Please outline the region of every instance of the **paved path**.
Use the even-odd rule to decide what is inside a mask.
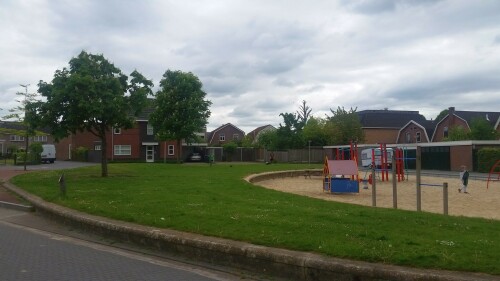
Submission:
[[[73,232],[70,236],[58,234],[72,232],[62,226],[30,213],[0,208],[0,231],[1,235],[0,244],[0,280],[5,281],[23,280],[27,281],[44,280],[62,280],[80,281],[89,280],[184,280],[198,281],[217,280],[239,280],[237,276],[232,275],[166,259],[108,246],[103,243],[96,243],[73,237],[81,235]]]

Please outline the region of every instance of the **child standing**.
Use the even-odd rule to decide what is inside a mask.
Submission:
[[[462,170],[460,173],[460,178],[462,185],[462,187],[458,189],[459,193],[463,190],[465,194],[468,194],[467,189],[469,174],[469,173],[466,168],[466,166],[462,166]]]

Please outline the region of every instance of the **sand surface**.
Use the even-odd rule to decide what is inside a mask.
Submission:
[[[469,180],[468,190],[469,194],[459,193],[460,182],[458,178],[421,177],[421,183],[442,185],[438,187],[430,186],[422,186],[421,205],[422,211],[437,213],[443,213],[443,190],[442,186],[443,182],[448,182],[448,211],[449,215],[459,216],[480,217],[490,219],[500,220],[500,181],[490,182],[488,189],[486,181],[480,180]],[[363,189],[363,185],[360,183],[360,193],[355,193],[333,194],[323,191],[322,186],[322,177],[313,177],[309,178],[299,177],[291,177],[279,178],[257,182],[256,184],[264,187],[281,191],[322,199],[362,205],[372,206],[372,186],[368,185],[369,189]],[[410,175],[407,181],[402,181],[397,183],[397,205],[399,209],[412,210],[417,211],[416,190],[416,181],[415,176]],[[392,181],[387,182],[377,181],[376,186],[376,207],[393,208],[393,188]]]

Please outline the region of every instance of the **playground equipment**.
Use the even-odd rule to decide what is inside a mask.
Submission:
[[[492,167],[490,170],[488,177],[487,184],[487,188],[488,190],[489,186],[490,181],[500,181],[500,171],[496,171],[497,168],[500,168],[500,160],[498,160]],[[491,178],[493,174],[498,174],[498,176],[496,180]]]
[[[359,181],[357,164],[355,160],[329,160],[326,156],[323,171],[324,180],[323,185],[323,189],[325,192],[336,193],[359,193]]]

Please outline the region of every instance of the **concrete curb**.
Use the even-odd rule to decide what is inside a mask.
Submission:
[[[472,281],[500,280],[500,277],[483,274],[408,268],[397,266],[354,261],[329,257],[317,254],[265,247],[242,242],[223,239],[166,229],[162,229],[134,224],[90,215],[47,202],[9,183],[4,183],[5,187],[32,203],[36,211],[69,225],[117,239],[160,250],[175,255],[183,256],[197,261],[204,262],[246,270],[257,273],[292,280],[399,280]],[[274,173],[274,176],[282,176],[284,172]],[[299,171],[296,175],[303,175],[304,171]]]
[[[0,201],[0,207],[16,210],[21,211],[31,212],[35,210],[34,207],[20,204],[13,203],[2,201]]]

